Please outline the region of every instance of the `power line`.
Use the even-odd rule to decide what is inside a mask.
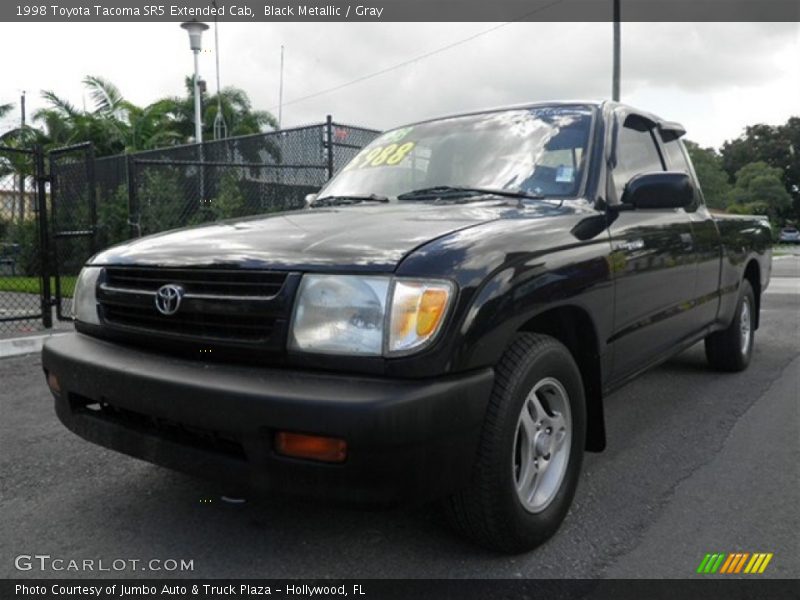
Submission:
[[[412,64],[469,42],[507,26],[521,21],[532,15],[562,3],[567,0],[555,0],[522,15],[514,20],[502,23],[469,36],[391,66],[368,74],[339,85],[288,101],[283,103],[283,107],[294,104],[337,91],[342,89]],[[273,110],[277,107],[273,107],[269,110]]]

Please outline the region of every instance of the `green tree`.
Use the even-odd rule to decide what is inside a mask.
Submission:
[[[219,94],[210,95],[202,93],[201,98],[202,124],[204,139],[209,140],[213,139],[214,122],[218,111],[218,106],[221,106],[229,137],[256,134],[278,126],[276,119],[267,111],[254,110],[246,92],[240,88],[229,86],[222,89]],[[172,104],[172,115],[175,121],[175,128],[185,140],[194,139],[194,102],[192,77],[187,77],[185,81],[186,95],[182,97],[171,97],[163,100]]]
[[[695,169],[700,184],[702,188],[706,203],[709,207],[722,209],[726,208],[731,199],[732,186],[729,182],[727,174],[723,168],[722,157],[714,148],[702,148],[694,142],[686,141],[685,144]]]
[[[127,126],[122,108],[108,103],[110,101],[96,101],[94,110],[81,110],[52,91],[45,90],[41,93],[48,105],[34,113],[34,121],[42,125],[42,140],[47,147],[55,147],[90,142],[94,145],[96,154],[100,156],[122,152],[125,148],[125,130]],[[87,78],[84,83],[95,98],[100,98],[101,92],[97,89],[100,84],[95,78]]]
[[[99,192],[97,196],[99,200],[97,207],[97,246],[102,249],[130,238],[130,227],[128,221],[128,196],[127,183],[117,187],[115,191],[106,198]]]
[[[51,148],[91,141],[97,156],[101,156],[159,148],[193,142],[194,132],[194,111],[191,78],[186,79],[189,92],[185,97],[165,97],[141,108],[127,100],[118,88],[108,79],[98,76],[87,76],[83,81],[93,105],[88,109],[80,109],[54,92],[47,90],[41,93],[48,105],[34,113],[34,122],[40,127],[35,130],[35,141]],[[262,132],[277,125],[275,119],[266,111],[254,110],[247,94],[239,88],[227,87],[220,92],[220,101],[230,137]],[[218,106],[217,95],[203,95],[203,126],[207,139],[211,139]],[[4,105],[0,105],[0,117]]]
[[[791,196],[786,190],[781,179],[782,173],[781,169],[771,167],[763,161],[758,161],[744,166],[736,174],[736,183],[732,192],[733,203],[730,207],[731,212],[747,214],[766,214],[774,224],[779,224],[780,219],[791,206],[792,200]]]
[[[169,166],[148,169],[144,169],[138,179],[137,199],[140,215],[140,226],[142,235],[146,235],[185,226],[188,217],[195,209],[193,203],[186,198],[184,191],[186,185],[195,185],[195,178],[187,178],[182,168]]]
[[[741,169],[751,163],[762,162],[780,171],[780,179],[784,188],[792,196],[792,204],[783,209],[781,216],[784,219],[800,219],[800,117],[795,116],[788,119],[785,124],[777,126],[758,124],[747,127],[743,135],[734,140],[726,141],[721,148],[723,166],[728,174],[730,182],[734,180]]]
[[[230,169],[222,175],[216,197],[202,202],[188,224],[193,225],[211,221],[216,221],[229,218],[234,218],[246,216],[252,213],[247,204],[246,199],[240,187],[241,175]]]
[[[12,111],[14,107],[14,103],[6,103],[4,104],[0,104],[0,119],[4,118]],[[0,142],[7,136],[9,132],[3,132],[0,136]]]

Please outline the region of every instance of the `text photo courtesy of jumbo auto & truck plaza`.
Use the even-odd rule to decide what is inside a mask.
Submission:
[[[1,4],[0,52],[7,58],[0,96],[0,598],[509,598],[797,598],[800,440],[800,253],[791,236],[800,222],[799,0],[698,0],[692,3],[622,0],[283,2],[68,2]]]

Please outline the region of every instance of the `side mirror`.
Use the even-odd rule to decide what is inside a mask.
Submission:
[[[694,200],[694,188],[689,175],[683,172],[653,172],[636,175],[626,185],[621,199],[622,203],[640,209],[658,209],[681,208],[691,205]]]
[[[306,195],[304,199],[306,207],[310,207],[318,197],[318,194],[314,193],[311,193]]]

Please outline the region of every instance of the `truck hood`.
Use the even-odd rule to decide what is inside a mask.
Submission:
[[[364,205],[336,208],[323,208],[219,222],[203,226],[167,232],[130,241],[110,248],[96,255],[89,263],[97,265],[133,265],[170,267],[223,266],[252,269],[280,269],[391,272],[409,252],[420,246],[448,234],[501,218],[508,205],[439,205],[408,203],[394,203],[387,205]]]

